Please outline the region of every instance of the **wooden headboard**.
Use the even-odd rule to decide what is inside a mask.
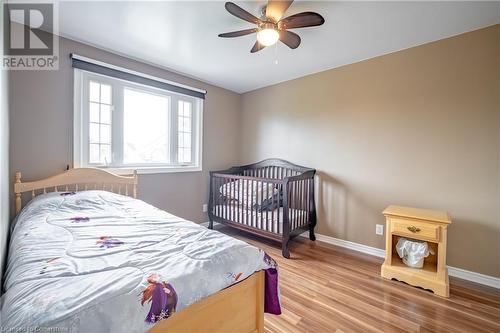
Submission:
[[[21,182],[21,172],[16,172],[15,177],[14,189],[15,197],[15,213],[18,214],[22,208],[22,193],[27,192],[31,192],[32,198],[39,194],[36,192],[46,193],[51,190],[54,191],[69,191],[90,190],[94,189],[105,190],[116,193],[137,197],[137,188],[138,180],[136,170],[131,176],[121,176],[102,169],[92,168],[74,168],[51,177],[35,181],[25,182]]]

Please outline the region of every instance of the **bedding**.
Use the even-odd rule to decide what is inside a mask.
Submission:
[[[242,205],[234,204],[229,206],[219,205],[215,206],[214,215],[224,218],[224,216],[228,216],[230,221],[250,225],[259,229],[280,234],[283,233],[284,208],[282,207],[269,211],[261,211],[253,209],[247,209]],[[298,209],[289,208],[289,220],[292,225],[296,226],[300,226],[302,221],[307,221],[307,211]]]
[[[274,183],[265,183],[261,181],[249,181],[240,179],[223,184],[219,189],[220,194],[227,199],[232,200],[250,209],[254,208],[260,211],[267,210],[271,210],[277,208],[279,190],[276,188]]]
[[[167,213],[139,200],[104,191],[85,191],[81,192],[56,192],[38,196],[25,207],[16,220],[11,237],[7,269],[4,282],[5,293],[2,297],[1,328],[60,328],[65,332],[145,332],[156,323],[202,299],[242,280],[259,270],[266,270],[265,312],[277,314],[281,313],[277,276],[277,266],[274,260],[261,250],[246,243]]]

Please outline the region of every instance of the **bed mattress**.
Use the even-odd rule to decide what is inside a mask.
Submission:
[[[270,271],[276,268],[275,262],[261,250],[246,243],[175,216],[138,200],[105,191],[85,191],[76,193],[52,193],[38,196],[25,207],[18,217],[12,233],[2,301],[1,328],[21,328],[25,331],[35,327],[70,332],[145,332],[156,322],[202,299],[244,279],[260,269]],[[266,274],[266,287],[275,285],[274,296],[266,294],[266,300],[278,305],[268,311],[279,313],[279,300],[267,298],[278,296],[277,281],[269,281],[273,275]]]
[[[281,234],[283,233],[283,225],[284,211],[283,207],[268,211],[260,211],[253,209],[247,209],[242,205],[218,205],[214,207],[214,214],[218,217],[224,218],[233,222],[239,223],[270,232]],[[289,217],[290,225],[297,226],[307,223],[307,211],[303,210],[289,208]]]

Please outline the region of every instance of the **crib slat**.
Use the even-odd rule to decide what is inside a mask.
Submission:
[[[276,206],[274,202],[275,200],[275,194],[274,196],[275,188],[276,184],[273,183],[272,191],[271,204],[272,209],[270,213],[270,225],[268,225],[269,231],[273,233],[274,219],[273,217],[275,209]],[[279,191],[277,195],[278,197],[279,195]],[[278,221],[277,221],[278,223],[280,222]],[[279,211],[279,206],[278,209]],[[268,222],[269,224],[269,219]]]
[[[268,210],[266,207],[265,214],[265,219],[264,226],[264,230],[268,231]],[[269,183],[266,182],[265,185],[266,192],[265,199],[268,200],[269,196]]]
[[[254,222],[255,218],[254,213],[254,205],[252,204],[250,205],[251,215],[251,226],[254,227]],[[252,179],[250,182],[251,186],[250,193],[249,193],[251,197],[250,198],[251,201],[249,202],[253,203],[254,186],[254,182]],[[255,169],[254,171],[254,178],[255,176]]]
[[[231,179],[231,187],[232,193],[231,197],[234,198],[236,197],[236,193],[235,191],[236,187],[236,183],[237,179],[233,179],[235,178]],[[230,204],[231,216],[231,220],[236,221],[236,216],[234,206],[232,201],[230,201],[229,204]]]
[[[293,230],[295,229],[296,219],[296,201],[297,197],[296,188],[296,182],[292,182],[291,185],[291,197],[292,195],[290,207],[291,209],[291,213],[289,214],[291,217],[291,230]],[[291,170],[288,170],[288,174],[290,171]]]
[[[304,191],[305,197],[305,224],[307,224],[309,219],[308,220],[309,210],[309,179],[306,179],[305,182],[305,187]]]
[[[245,203],[244,209],[245,207],[245,214],[246,218],[245,219],[245,223],[246,225],[250,225],[250,215],[249,217],[250,212],[248,208],[248,193],[250,184],[248,179],[246,179],[245,182],[246,183],[244,187],[244,198],[246,198],[242,201]]]
[[[301,185],[302,181],[298,181],[297,184],[297,209],[296,216],[297,222],[295,227],[297,228],[301,226],[302,222],[300,219],[301,219],[302,199]]]
[[[304,224],[307,224],[307,180],[304,180],[303,183],[303,196],[304,204],[303,202],[304,210],[304,219],[303,217]]]
[[[282,186],[280,183],[278,186],[278,191],[277,202],[276,207],[277,205],[276,214],[276,222],[277,220],[276,227],[274,223],[273,223],[272,227],[272,231],[276,233],[280,233],[280,193],[282,193]],[[274,222],[274,210],[273,210],[271,219],[272,218]]]
[[[239,201],[237,205],[236,204],[237,210],[238,221],[237,222],[241,224],[242,222],[241,217],[242,219],[241,204]],[[242,180],[238,179],[237,187],[238,199],[241,197],[241,181]]]
[[[213,187],[214,185],[213,193],[214,197],[213,198],[213,204],[214,214],[218,216],[220,216],[219,213],[219,200],[217,200],[220,196],[219,191],[219,187],[217,186],[218,182],[218,177],[214,176],[213,177]]]
[[[303,219],[302,221],[303,215],[303,182],[301,179],[299,182],[299,214],[298,212],[299,225],[300,227],[303,223]]]
[[[295,201],[294,203],[295,198],[295,194],[294,187],[295,189],[295,184],[296,183],[292,182],[290,184],[290,190],[289,211],[290,227],[290,231],[294,229],[294,221],[295,221],[294,217],[294,213]],[[289,172],[289,170],[287,170],[287,175]]]
[[[229,219],[232,221],[234,221],[234,210],[232,204],[233,204],[232,200],[229,200],[228,203],[229,215]],[[230,181],[229,194],[231,198],[234,198],[234,188],[236,179],[232,178],[230,178]]]
[[[306,187],[305,191],[306,197],[306,223],[307,225],[310,221],[309,216],[310,207],[309,200],[310,202],[309,190],[309,186],[310,182],[308,178],[306,181]]]
[[[232,220],[231,213],[231,205],[230,207],[231,202],[229,199],[226,203],[227,211],[227,218],[230,220]],[[229,180],[229,188],[227,188],[228,194],[228,196],[231,196],[231,187],[232,183],[231,183],[233,179],[231,177]]]
[[[302,181],[301,179],[298,183],[298,191],[299,205],[298,209],[299,209],[297,216],[298,220],[298,226],[301,226],[303,223],[302,219],[303,215],[302,212],[303,206],[302,199],[303,201],[302,193],[303,195],[302,186]]]
[[[223,181],[224,187],[223,193],[224,191],[224,197],[225,199],[223,205],[223,215],[225,219],[228,219],[227,208],[227,179]]]
[[[259,181],[253,180],[252,183],[253,186],[252,195],[255,193],[255,205],[252,206],[253,214],[253,226],[256,228],[258,228],[258,217],[257,204],[259,201],[259,190],[258,192]],[[257,178],[259,176],[259,172],[257,168],[256,173]]]
[[[306,193],[307,188],[306,184],[306,180],[303,180],[302,183],[302,187],[301,191],[302,195],[302,211],[303,209],[302,218],[302,225],[306,224],[306,218],[304,218],[308,215],[304,212],[308,211],[306,209],[307,204],[306,203],[307,191]]]
[[[225,218],[228,220],[230,220],[230,216],[229,215],[230,213],[228,205],[229,205],[229,200],[227,200],[227,199],[229,195],[229,191],[228,184],[229,186],[231,185],[230,182],[232,180],[228,179],[230,180],[226,180],[225,185],[227,185],[223,188],[225,188],[225,196],[226,198],[224,208],[225,206]]]
[[[266,230],[265,226],[266,228],[267,223],[265,220],[265,212],[262,208],[264,202],[267,198],[266,194],[267,192],[267,182],[265,181],[261,181],[262,185],[261,202],[261,206],[259,210],[260,216],[259,220],[260,224],[260,229],[265,230]],[[264,178],[265,176],[265,169],[263,169],[262,177]]]

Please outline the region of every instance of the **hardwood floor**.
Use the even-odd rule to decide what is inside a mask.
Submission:
[[[343,248],[299,238],[291,242],[291,259],[283,259],[279,244],[260,240],[222,226],[219,231],[235,236],[263,249],[277,261],[279,266],[281,295],[283,310],[282,316],[265,315],[265,332],[279,333],[310,332],[451,332],[500,332],[500,290],[450,277],[450,298],[446,299],[434,295],[430,292],[395,281],[387,281],[380,277],[380,267],[382,259]]]

